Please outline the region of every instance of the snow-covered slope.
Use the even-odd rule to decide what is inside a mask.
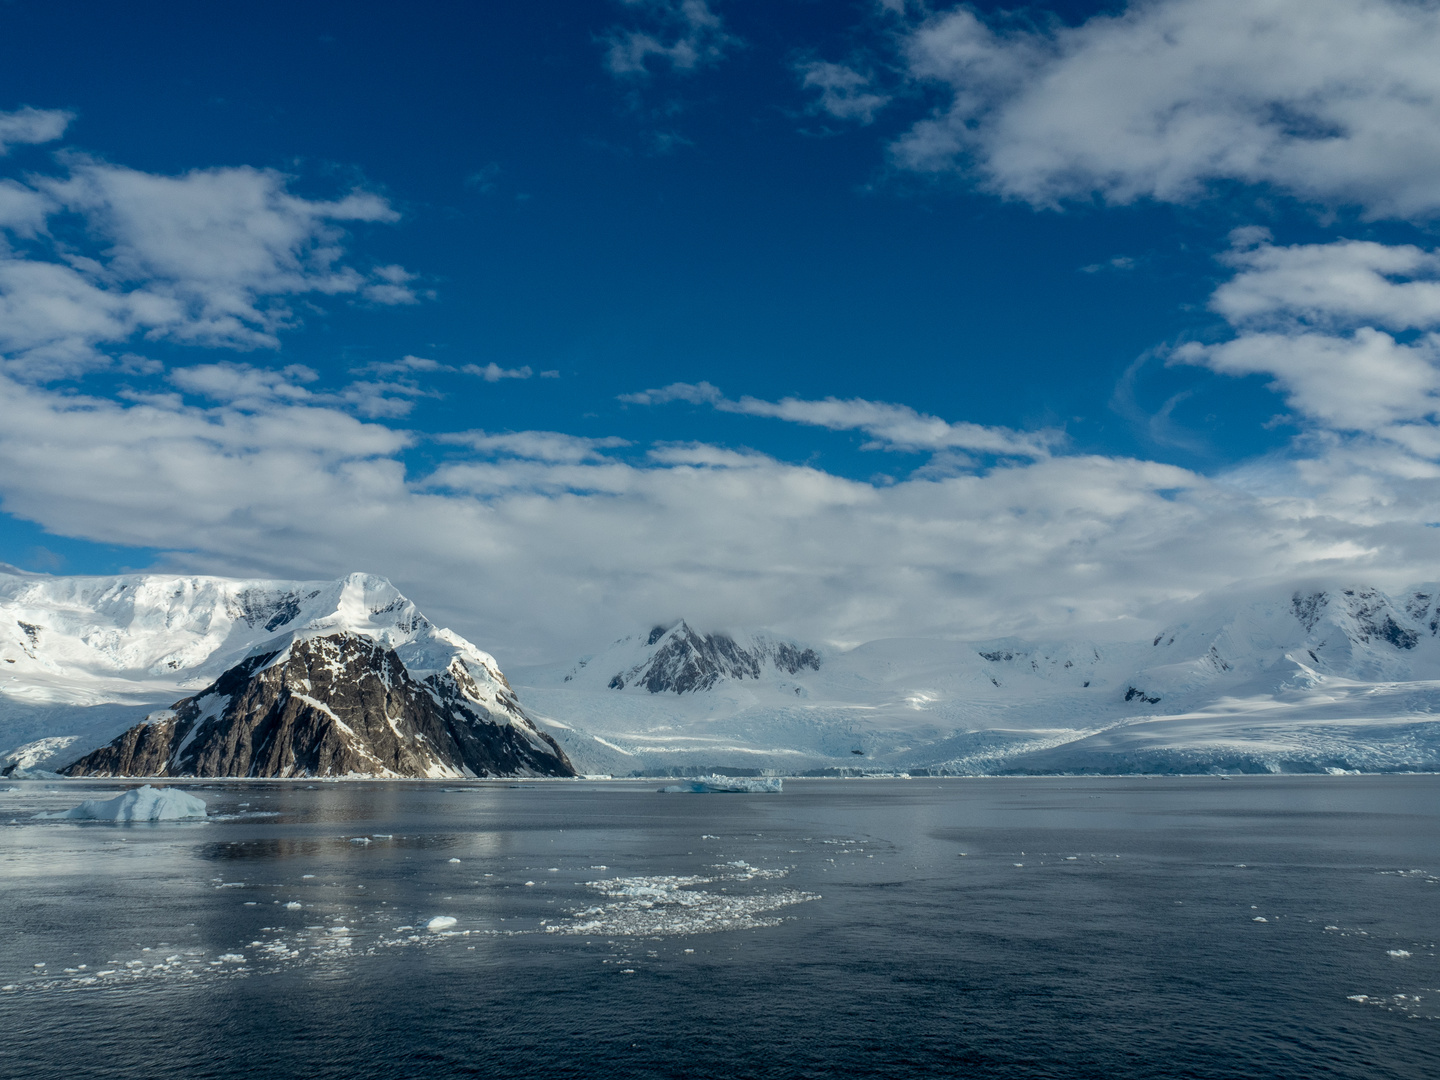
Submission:
[[[699,634],[684,625],[626,639],[572,667],[515,673],[529,707],[583,770],[626,773],[747,768],[799,773],[850,768],[977,773],[1083,771],[1407,770],[1440,768],[1440,728],[1431,717],[1440,703],[1440,586],[1419,586],[1393,596],[1357,586],[1213,599],[1188,605],[1160,635],[1137,642],[1031,642],[1012,639],[968,643],[921,639],[875,641],[845,652],[817,649],[764,634]],[[783,642],[785,657],[806,656],[815,662],[777,666],[770,659]],[[682,651],[666,641],[692,643]],[[678,669],[682,677],[655,677]]]
[[[338,581],[284,582],[145,575],[100,578],[0,575],[0,762],[15,760],[25,767],[57,765],[74,759],[142,719],[158,705],[168,705],[198,689],[210,721],[233,715],[238,698],[219,706],[216,686],[228,676],[238,694],[235,671],[264,684],[268,670],[292,699],[305,688],[284,682],[293,658],[327,656],[327,696],[348,694],[379,670],[389,692],[400,676],[454,713],[459,709],[473,722],[512,729],[505,737],[532,748],[538,757],[557,757],[552,743],[533,728],[493,658],[453,632],[431,625],[386,579],[354,573]],[[431,752],[406,761],[404,774],[461,775],[468,765]],[[393,728],[401,708],[393,700],[380,708]],[[319,669],[296,676],[313,690]],[[382,671],[389,655],[400,665],[392,675]],[[396,772],[378,765],[346,771]],[[317,699],[319,708],[334,712],[332,701]],[[345,737],[341,741],[359,748],[364,739]],[[258,708],[253,686],[248,708]]]
[[[682,621],[638,633],[576,663],[514,672],[525,710],[490,656],[428,621],[386,581],[360,574],[332,582],[288,583],[189,577],[54,578],[0,574],[0,760],[53,769],[131,728],[133,743],[118,753],[184,771],[202,758],[190,732],[208,730],[209,758],[263,770],[326,768],[428,775],[516,768],[544,773],[552,736],[580,772],[623,774],[747,770],[799,773],[845,769],[980,773],[1440,769],[1440,584],[1389,595],[1361,586],[1318,587],[1238,597],[1213,597],[1179,608],[1164,631],[1137,641],[1070,641],[887,639],[844,650],[810,645],[761,631],[701,631]],[[330,678],[332,646],[346,657],[344,682],[354,693],[345,725],[367,730],[363,755],[322,714],[301,709],[308,685]],[[491,757],[414,750],[424,738],[467,743],[465,713],[508,728],[509,735],[488,737]],[[265,724],[290,725],[288,765],[255,741]],[[435,716],[413,693],[452,701]],[[135,724],[160,709],[143,741]],[[387,676],[392,651],[405,678]],[[227,748],[244,735],[248,758]]]

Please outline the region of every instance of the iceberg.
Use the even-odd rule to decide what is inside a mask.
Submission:
[[[782,780],[777,777],[754,778],[746,777],[728,777],[713,775],[690,780],[681,785],[668,785],[658,790],[662,793],[780,793],[782,789]]]
[[[153,821],[204,818],[207,812],[205,801],[175,788],[155,788],[148,784],[109,800],[87,800],[71,810],[53,816],[66,819],[116,821]]]

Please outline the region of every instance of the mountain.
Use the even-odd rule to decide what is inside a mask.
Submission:
[[[1372,587],[1344,585],[1208,598],[1178,607],[1166,628],[1141,640],[987,641],[880,639],[849,650],[823,649],[757,632],[699,633],[684,623],[627,638],[568,668],[538,668],[513,672],[533,716],[585,771],[687,774],[722,770],[832,773],[853,770],[959,773],[1314,771],[1404,771],[1440,769],[1440,586],[1418,586],[1390,596]]]
[[[0,573],[0,764],[53,768],[72,763],[76,774],[387,775],[567,775],[572,772],[630,774],[925,772],[962,774],[1438,770],[1440,760],[1440,584],[1395,592],[1344,584],[1210,596],[1174,608],[1160,632],[1057,640],[892,638],[846,648],[809,644],[762,630],[702,628],[685,620],[652,626],[575,663],[512,671],[514,689],[489,655],[428,621],[384,579],[355,575],[338,581],[295,583],[145,575],[91,579]]]
[[[354,573],[339,581],[295,583],[142,575],[112,578],[56,578],[0,574],[0,659],[11,666],[0,692],[0,755],[26,767],[53,766],[120,734],[66,768],[73,775],[326,776],[574,775],[572,766],[552,739],[535,728],[491,656],[449,631],[434,626],[385,579]]]
[[[642,689],[647,692],[683,694],[711,690],[722,680],[759,680],[765,672],[794,676],[805,670],[818,671],[822,661],[817,650],[762,632],[743,634],[719,631],[705,634],[695,632],[684,620],[668,625],[656,625],[646,636],[620,639],[601,655],[579,662],[565,678],[566,683],[580,679],[582,685],[598,676],[609,690]],[[581,675],[588,668],[589,681]]]

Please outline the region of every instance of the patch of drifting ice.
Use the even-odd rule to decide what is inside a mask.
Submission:
[[[458,921],[456,917],[448,916],[436,916],[429,921],[426,925],[427,929],[433,931],[444,930],[454,926]]]
[[[1387,955],[1393,958],[1402,959],[1410,958],[1412,954],[1409,951],[1401,949],[1393,949],[1387,951]]]
[[[707,892],[694,887],[719,881],[744,881],[785,876],[786,871],[763,870],[736,862],[722,869],[735,868],[736,872],[711,877],[674,875],[625,877],[585,883],[611,898],[612,902],[573,913],[573,921],[545,926],[545,932],[573,935],[670,936],[757,928],[778,925],[781,919],[767,914],[778,909],[818,899],[819,895],[793,890],[747,895]]]
[[[682,785],[668,785],[658,790],[662,793],[780,793],[783,789],[783,784],[780,778],[725,777],[716,775],[697,778]]]
[[[206,805],[203,800],[174,788],[157,789],[148,784],[109,800],[87,800],[71,810],[47,816],[76,820],[141,821],[179,820],[206,817]]]

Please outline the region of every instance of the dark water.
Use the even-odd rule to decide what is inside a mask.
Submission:
[[[1440,777],[1276,777],[1237,779],[806,781],[775,795],[657,795],[655,785],[560,783],[443,788],[434,784],[245,784],[194,788],[222,818],[204,824],[110,825],[28,820],[114,786],[16,784],[1,796],[0,867],[0,1074],[9,1077],[860,1077],[1416,1077],[1440,1075]],[[457,920],[439,934],[424,928],[437,915]]]

